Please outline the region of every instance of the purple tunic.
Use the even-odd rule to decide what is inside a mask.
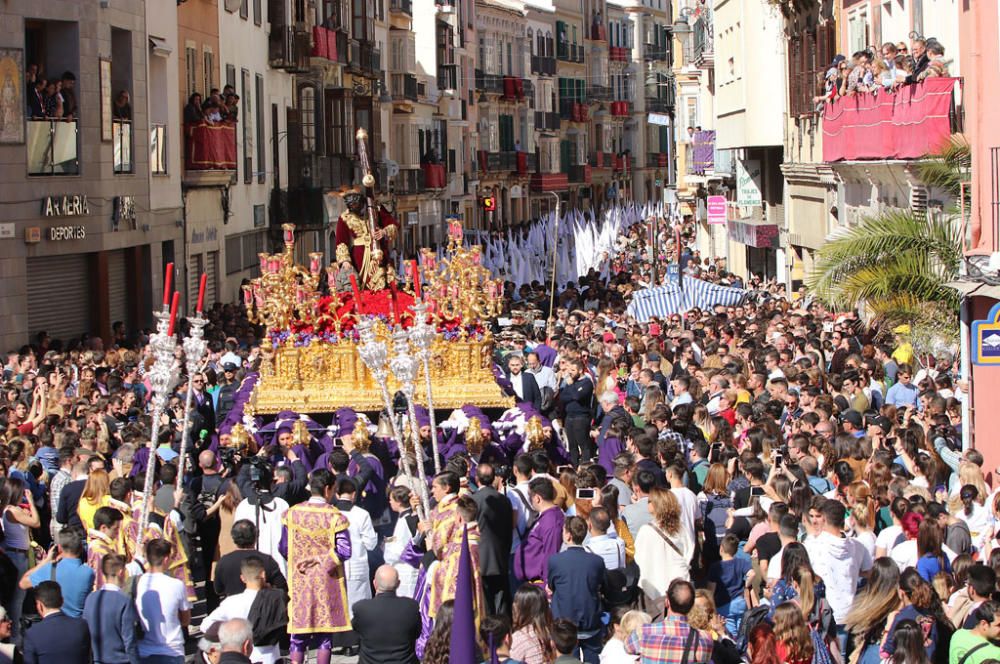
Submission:
[[[520,547],[515,553],[514,572],[519,581],[526,582],[538,579],[547,581],[547,567],[548,559],[559,552],[563,541],[563,527],[565,520],[565,515],[558,507],[553,506],[542,513],[523,539]]]
[[[606,437],[599,447],[598,454],[598,464],[605,468],[609,476],[613,476],[614,472],[614,467],[613,460],[616,455],[625,450],[625,446],[618,438],[612,437]]]

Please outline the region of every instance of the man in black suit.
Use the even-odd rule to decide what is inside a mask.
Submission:
[[[534,375],[524,371],[524,358],[520,355],[512,355],[508,361],[508,377],[513,387],[517,401],[531,403],[535,410],[541,410],[542,395]]]
[[[215,412],[212,398],[205,390],[205,375],[200,373],[194,375],[191,380],[190,388],[193,392],[193,404],[198,414],[201,418],[201,428],[210,432],[215,430],[216,424]],[[195,436],[198,429],[192,428],[192,435]]]
[[[482,463],[477,467],[476,478],[479,489],[471,496],[478,506],[479,546],[479,565],[488,614],[510,614],[511,602],[509,579],[509,564],[513,538],[513,510],[511,502],[497,490],[497,485],[500,480],[491,464]]]
[[[582,545],[588,531],[588,524],[581,517],[571,517],[566,519],[563,531],[563,539],[566,549],[548,559],[548,584],[553,593],[551,605],[553,617],[568,619],[576,625],[584,662],[597,662],[602,645],[604,629],[602,620],[603,608],[602,598],[606,589],[606,569],[602,558],[586,550]]]
[[[421,618],[417,602],[410,598],[396,596],[396,590],[400,584],[396,569],[389,565],[382,565],[376,571],[374,581],[375,598],[358,601],[353,608],[352,627],[360,641],[359,664],[418,664],[415,648],[421,629]]]
[[[61,610],[63,599],[59,584],[54,581],[44,581],[35,588],[35,597],[36,609],[43,619],[26,632],[24,639],[24,664],[90,664],[90,633],[86,622],[79,618],[72,618],[63,614]]]

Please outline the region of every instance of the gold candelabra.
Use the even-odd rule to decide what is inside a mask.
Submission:
[[[461,318],[464,324],[472,324],[498,316],[502,309],[503,293],[503,281],[492,277],[490,272],[482,263],[482,249],[480,245],[465,247],[462,242],[462,228],[458,222],[451,222],[449,226],[448,258],[438,262],[431,251],[423,248],[423,271],[428,285],[426,298],[431,306],[431,312],[437,320]]]
[[[295,224],[286,223],[282,225],[284,251],[277,254],[259,253],[261,275],[243,288],[244,302],[250,322],[263,325],[269,330],[288,330],[293,321],[312,322],[319,316],[319,281],[323,272],[323,254],[319,252],[310,252],[308,269],[294,262]]]

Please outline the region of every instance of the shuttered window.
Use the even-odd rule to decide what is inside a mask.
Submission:
[[[52,338],[66,340],[76,337],[85,332],[92,332],[90,278],[89,255],[76,253],[58,256],[28,258],[27,263],[28,332],[33,336],[40,331],[46,331]]]
[[[128,283],[126,253],[123,249],[107,253],[108,275],[108,297],[110,322],[123,321],[128,327]]]

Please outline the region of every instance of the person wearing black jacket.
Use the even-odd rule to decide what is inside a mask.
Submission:
[[[589,461],[594,455],[596,445],[590,435],[590,427],[594,389],[593,382],[585,374],[585,367],[578,358],[568,361],[562,373],[564,381],[559,393],[559,398],[565,414],[565,429],[570,445],[571,464],[578,467],[581,462]]]
[[[354,604],[352,626],[360,641],[359,664],[418,664],[415,648],[421,629],[421,617],[417,602],[410,598],[396,596],[396,590],[399,585],[399,576],[391,565],[383,565],[376,570],[374,584],[375,596],[371,599],[362,600]]]
[[[511,598],[509,582],[509,571],[510,555],[513,539],[513,525],[514,521],[512,503],[496,489],[499,481],[491,464],[481,462],[476,471],[476,479],[479,489],[471,495],[478,508],[478,523],[480,535],[479,546],[479,563],[484,593],[487,605],[487,614],[508,614],[511,609]]]
[[[190,535],[193,528],[200,542],[200,575],[205,582],[207,611],[211,612],[218,604],[219,600],[209,580],[221,531],[221,520],[217,511],[209,513],[210,508],[225,492],[229,480],[223,477],[216,468],[216,456],[212,450],[204,450],[197,456],[200,474],[193,477],[186,493],[187,531]]]
[[[304,465],[291,448],[286,451],[287,464],[277,467],[274,471],[275,480],[270,489],[270,493],[274,497],[283,499],[290,506],[303,502],[309,497],[306,489],[308,481],[308,473]],[[245,497],[250,497],[255,494],[256,486],[251,468],[252,463],[243,463],[238,472],[235,479],[241,493]]]

